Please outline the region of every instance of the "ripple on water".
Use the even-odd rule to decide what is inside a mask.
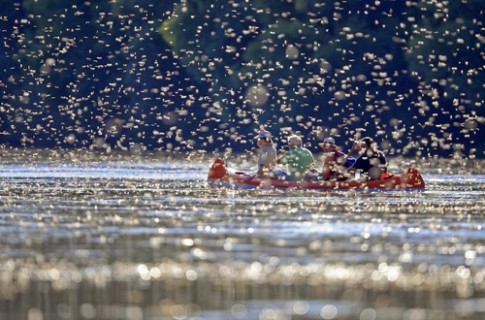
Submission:
[[[219,190],[209,188],[205,180],[209,162],[170,161],[134,162],[124,160],[104,163],[9,163],[0,166],[0,317],[9,309],[19,318],[31,318],[51,312],[53,318],[77,313],[85,318],[184,318],[197,317],[205,319],[324,319],[479,318],[485,314],[482,307],[485,296],[485,216],[485,175],[453,175],[425,174],[427,189],[421,192],[321,192],[266,190]],[[48,306],[43,301],[43,295],[49,295]]]

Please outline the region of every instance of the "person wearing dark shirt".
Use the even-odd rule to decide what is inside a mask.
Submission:
[[[360,155],[357,159],[353,166],[348,169],[353,175],[355,172],[359,172],[370,180],[381,179],[382,174],[387,172],[387,161],[385,156],[383,152],[377,149],[376,144],[373,139],[369,137],[366,137],[355,143],[354,144],[349,152],[349,154],[357,150],[360,151]]]

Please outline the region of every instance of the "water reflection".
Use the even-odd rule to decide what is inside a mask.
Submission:
[[[210,161],[185,161],[154,158],[147,161],[128,161],[124,159],[72,162],[43,159],[33,162],[7,161],[0,166],[0,318],[7,319],[433,319],[481,319],[485,314],[485,219],[483,215],[485,204],[485,175],[443,175],[431,170],[423,172],[428,183],[424,192],[319,192],[264,190],[216,190],[208,187],[205,178]]]

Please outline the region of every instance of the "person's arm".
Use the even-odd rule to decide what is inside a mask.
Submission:
[[[349,156],[350,155],[348,155],[344,153],[343,153],[339,155],[338,155],[336,159],[335,160],[336,165],[340,166],[344,166],[344,165],[346,162]]]
[[[330,171],[331,161],[332,163],[332,156],[328,153],[324,155],[322,170],[323,171],[319,174],[323,177],[327,177]]]
[[[347,156],[349,156],[353,154],[354,152],[358,152],[362,149],[358,141],[354,141],[354,142],[350,150],[349,151]]]
[[[264,150],[262,150],[259,156],[258,163],[258,167],[257,171],[256,176],[261,176],[263,173],[264,168],[267,162],[268,156],[267,152]]]
[[[259,164],[258,167],[257,174],[256,172],[256,177],[262,176],[263,172],[264,166],[263,164]]]
[[[286,152],[284,150],[280,150],[279,152],[279,156],[277,158],[276,163],[279,164],[286,164],[287,162],[286,156]]]
[[[346,170],[351,174],[355,174],[356,171],[360,169],[362,170],[363,168],[363,160],[360,156],[359,158],[357,158],[354,164]]]
[[[363,149],[362,148],[358,141],[354,141],[354,142],[350,150],[349,150],[348,154],[345,155],[345,158],[343,163],[345,163],[349,157],[351,157],[355,152],[359,152]],[[355,171],[358,169],[362,169],[360,168],[362,160],[360,157],[355,157],[357,158],[353,165],[345,170],[351,174],[355,174]]]
[[[387,160],[385,154],[383,152],[379,152],[380,169],[384,172],[387,173]]]
[[[260,158],[258,162],[258,170],[256,176],[263,176],[273,168],[276,164],[277,160],[276,155],[276,151],[270,150],[266,150],[268,151],[263,151],[260,156]]]

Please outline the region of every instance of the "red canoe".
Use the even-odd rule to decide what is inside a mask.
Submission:
[[[419,171],[414,168],[409,168],[406,172],[399,176],[393,175],[381,180],[360,181],[353,180],[341,181],[314,181],[310,182],[292,181],[287,181],[274,179],[256,178],[254,175],[234,170],[227,168],[226,163],[221,159],[216,159],[209,171],[208,180],[213,185],[234,188],[269,188],[325,190],[354,189],[425,189],[425,183]]]

